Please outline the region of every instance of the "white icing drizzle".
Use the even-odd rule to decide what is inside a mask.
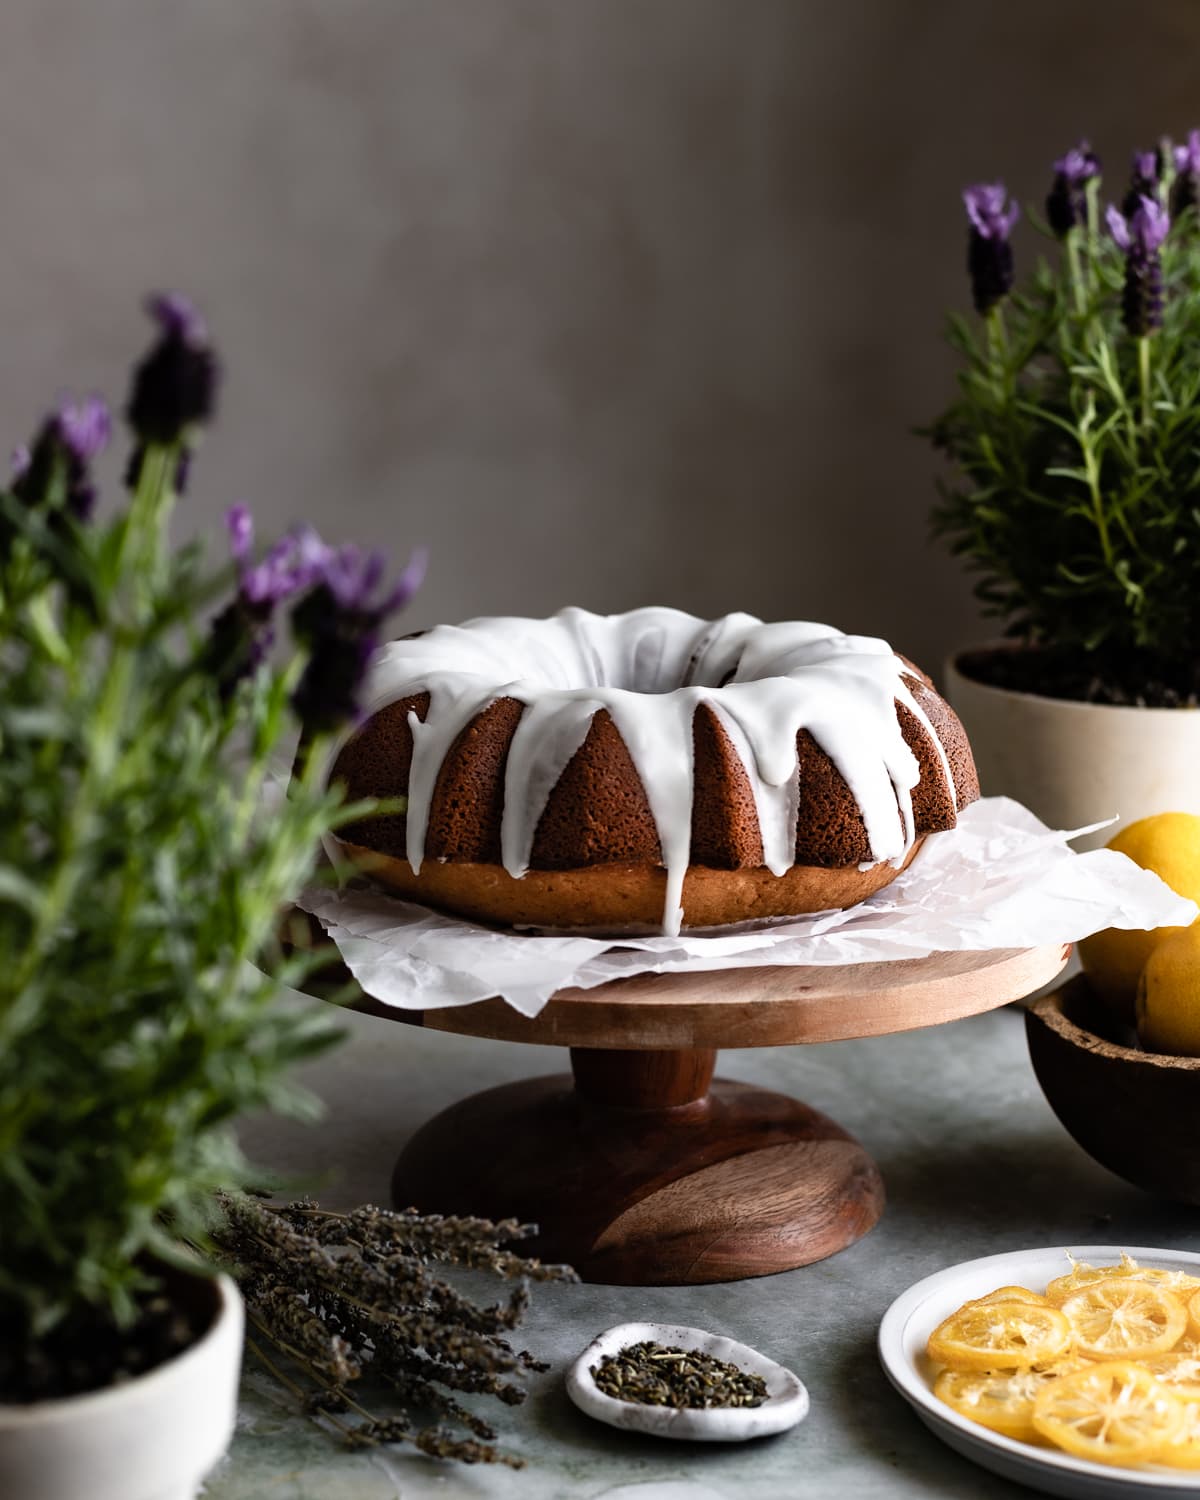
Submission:
[[[404,697],[428,691],[430,702],[424,722],[410,712],[414,751],[408,789],[407,858],[416,873],[422,865],[433,791],[444,758],[469,721],[495,701],[509,696],[525,705],[508,754],[501,833],[503,867],[515,878],[527,873],[537,827],[553,787],[585,739],[596,711],[608,710],[638,772],[657,828],[667,880],[663,932],[681,930],[683,881],[689,863],[693,793],[693,716],[701,702],[712,706],[744,766],[755,798],[766,867],[779,876],[794,864],[798,798],[797,733],[806,728],[839,771],[860,808],[874,861],[902,862],[915,839],[911,794],[919,779],[919,763],[903,739],[896,712],[898,702],[911,711],[937,749],[952,796],[954,784],[944,749],[904,680],[906,667],[885,642],[809,622],[766,624],[747,614],[731,614],[710,623],[671,608],[646,608],[608,617],[571,607],[546,620],[505,617],[481,618],[386,645],[373,663],[368,699],[371,712]]]

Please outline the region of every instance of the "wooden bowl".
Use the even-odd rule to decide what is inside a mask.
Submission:
[[[1114,1021],[1082,975],[1036,1001],[1026,1012],[1028,1044],[1035,1073],[1052,1109],[1080,1146],[1105,1167],[1144,1190],[1187,1204],[1200,1205],[1200,1060],[1144,1052],[1136,1046],[1136,1038]]]

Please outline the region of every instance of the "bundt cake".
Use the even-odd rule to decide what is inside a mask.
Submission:
[[[361,820],[343,831],[343,848],[351,858],[406,897],[471,919],[505,925],[626,932],[706,927],[852,905],[887,884],[912,857],[926,833],[954,827],[957,810],[979,796],[974,764],[960,723],[923,674],[879,639],[851,636],[815,623],[766,623],[742,613],[707,622],[673,609],[647,608],[608,617],[570,608],[549,619],[483,618],[398,640],[382,649],[371,672],[368,719],[336,756],[332,772],[351,798],[407,798],[407,812]]]

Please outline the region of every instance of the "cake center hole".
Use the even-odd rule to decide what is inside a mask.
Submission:
[[[607,685],[646,695],[666,695],[687,687],[722,687],[733,673],[715,671],[713,662],[691,656],[681,661],[677,652],[672,652],[660,632],[650,631],[638,641],[623,670],[614,678],[597,655],[593,663],[595,675],[590,685]]]

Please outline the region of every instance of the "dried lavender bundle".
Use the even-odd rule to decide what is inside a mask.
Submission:
[[[243,1290],[250,1327],[248,1347],[298,1401],[304,1413],[354,1448],[405,1441],[431,1456],[520,1467],[524,1462],[495,1448],[496,1430],[449,1393],[487,1393],[507,1405],[520,1405],[528,1391],[513,1375],[547,1368],[525,1351],[516,1351],[501,1335],[517,1326],[528,1305],[530,1281],[576,1281],[570,1267],[545,1265],[499,1246],[535,1234],[535,1227],[508,1220],[428,1216],[364,1206],[348,1214],[330,1213],[308,1199],[277,1206],[247,1195],[221,1194],[223,1221],[212,1237]],[[506,1300],[484,1308],[432,1273],[434,1264],[490,1272],[518,1283]],[[364,1378],[400,1409],[378,1416],[354,1397],[348,1387]]]

